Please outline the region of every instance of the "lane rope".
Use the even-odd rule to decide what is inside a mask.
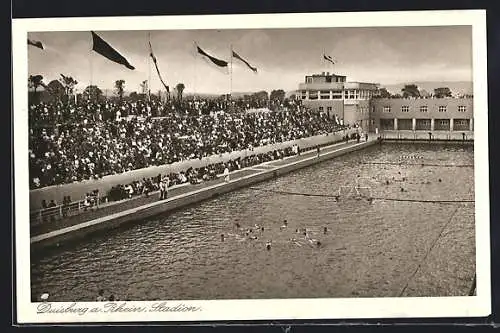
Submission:
[[[383,201],[410,202],[433,203],[473,203],[476,201],[471,199],[447,200],[432,200],[404,198],[399,198],[377,197],[366,197],[364,198],[369,199]],[[293,195],[311,197],[316,197],[335,198],[338,202],[341,197],[340,195],[322,194],[307,193],[288,191],[281,191],[277,190],[267,189],[256,187],[249,187],[249,189],[254,190],[266,192],[270,192],[283,195]]]

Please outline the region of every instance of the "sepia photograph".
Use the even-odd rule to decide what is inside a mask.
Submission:
[[[485,11],[289,14],[13,20],[17,289],[18,319],[28,322],[211,320],[487,316],[490,310],[488,138]]]

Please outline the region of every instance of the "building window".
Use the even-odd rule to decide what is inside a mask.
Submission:
[[[386,113],[390,113],[391,111],[391,107],[389,106],[384,106],[383,108],[383,112]]]
[[[448,125],[448,120],[440,120],[440,125],[444,126]]]
[[[330,99],[330,92],[328,91],[320,91],[320,99]]]
[[[373,105],[372,107],[372,113],[376,112],[375,111],[375,107]]]
[[[460,105],[459,107],[458,105],[458,111],[461,112],[466,112],[466,106],[464,106]]]
[[[438,111],[441,112],[446,112],[447,107],[445,106],[439,106]]]
[[[428,108],[425,104],[424,106],[420,106],[420,112],[428,112]]]
[[[409,112],[409,106],[402,106],[401,108],[401,112]]]
[[[309,91],[309,99],[314,100],[318,99],[318,92],[316,91]]]
[[[319,109],[320,112],[323,112],[324,111],[324,107],[320,106]]]
[[[306,83],[312,83],[312,77],[306,77]]]
[[[327,111],[330,112],[332,111],[332,107],[330,105],[328,108],[327,106]]]
[[[333,99],[342,99],[342,92],[333,92],[333,96],[332,94]]]

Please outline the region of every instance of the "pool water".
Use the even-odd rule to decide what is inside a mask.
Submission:
[[[306,168],[276,179],[261,183],[131,226],[99,234],[64,248],[32,255],[31,262],[32,299],[36,301],[41,293],[49,293],[51,301],[94,301],[100,288],[122,300],[258,299],[275,298],[441,296],[468,295],[475,272],[474,208],[474,155],[472,146],[423,144],[384,144],[375,146]],[[303,228],[307,229],[307,239],[303,233]]]

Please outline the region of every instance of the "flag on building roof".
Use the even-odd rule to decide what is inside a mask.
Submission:
[[[167,93],[169,93],[169,86],[166,85],[163,80],[161,76],[157,62],[157,60],[153,52],[151,43],[149,41],[150,52],[150,56],[152,59],[154,64],[157,71],[158,76],[161,82],[165,88]]]
[[[220,69],[228,70],[228,63],[227,61],[216,58],[210,55],[203,50],[197,45],[195,43],[197,51],[197,54],[201,55],[207,62],[214,65]]]
[[[335,63],[332,57],[328,55],[324,54],[324,60],[331,62],[332,64],[336,64]]]
[[[240,56],[234,51],[232,51],[232,56],[237,59],[241,61],[251,70],[255,73],[257,73],[257,68],[256,68],[252,66],[244,59]]]
[[[27,41],[29,46],[30,45],[34,46],[43,50],[44,48],[42,43],[41,42],[41,41],[32,40],[28,39]]]
[[[92,50],[100,54],[106,58],[112,61],[125,66],[127,68],[132,70],[136,69],[127,61],[127,59],[123,56],[100,37],[96,33],[92,31],[91,32],[93,40],[93,45]]]

